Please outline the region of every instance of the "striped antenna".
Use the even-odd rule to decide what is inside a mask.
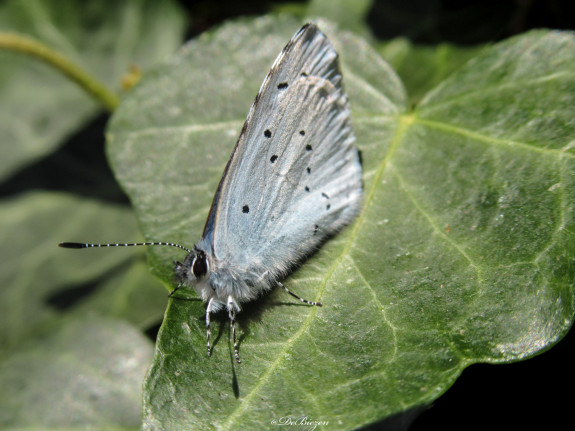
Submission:
[[[169,246],[179,248],[188,252],[191,253],[191,250],[185,247],[178,244],[166,242],[154,242],[132,243],[113,243],[99,244],[87,243],[67,242],[63,242],[58,244],[59,247],[76,249],[87,248],[115,247],[147,246]]]

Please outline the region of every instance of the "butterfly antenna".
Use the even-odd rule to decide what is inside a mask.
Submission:
[[[143,246],[169,246],[179,248],[188,252],[191,253],[191,250],[185,247],[178,244],[167,242],[154,242],[132,243],[115,243],[97,244],[89,243],[67,242],[58,243],[58,247],[75,249],[90,248],[113,247],[120,247]]]

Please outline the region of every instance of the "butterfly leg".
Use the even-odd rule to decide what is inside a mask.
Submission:
[[[235,318],[236,310],[239,308],[232,296],[228,296],[227,307],[231,324],[232,333],[233,337],[234,353],[235,358],[238,364],[242,362],[239,357],[239,350],[238,348],[236,335]]]
[[[210,339],[211,335],[210,322],[210,316],[213,310],[214,306],[214,298],[211,298],[206,309],[206,321],[207,343],[207,350],[208,356],[211,356],[211,352]]]
[[[315,302],[304,299],[292,292],[280,282],[277,282],[287,293],[304,303],[308,304],[309,305],[322,306],[322,303],[318,302]]]

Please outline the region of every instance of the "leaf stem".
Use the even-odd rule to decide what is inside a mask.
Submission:
[[[32,57],[43,61],[61,72],[75,82],[109,111],[111,112],[116,108],[119,103],[119,99],[117,95],[84,70],[48,46],[36,40],[19,34],[6,32],[0,32],[0,49],[4,49],[28,55]]]

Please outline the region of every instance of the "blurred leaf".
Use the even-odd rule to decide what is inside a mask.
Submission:
[[[126,322],[92,315],[74,319],[65,319],[58,325],[53,325],[34,338],[23,348],[2,359],[0,370],[0,426],[4,429],[96,429],[137,429],[141,421],[141,382],[152,358],[152,343],[137,330]]]
[[[68,250],[57,247],[58,242],[90,239],[116,241],[120,239],[135,239],[139,236],[131,211],[116,205],[106,205],[101,202],[82,200],[64,195],[44,193],[31,193],[17,198],[2,201],[0,205],[0,229],[1,237],[0,254],[3,264],[0,274],[0,346],[4,351],[8,346],[23,342],[31,334],[64,311],[73,311],[74,307],[89,299],[101,283],[111,285],[100,292],[113,291],[108,298],[94,300],[99,303],[106,300],[100,307],[113,315],[119,315],[113,310],[127,308],[124,301],[133,295],[132,290],[137,287],[129,283],[112,285],[113,279],[107,280],[107,276],[130,279],[130,275],[121,275],[117,272],[131,268],[130,260],[143,250],[132,249]],[[154,308],[158,298],[165,294],[165,290],[155,287],[157,298],[150,302]],[[142,322],[143,316],[134,320]],[[145,286],[142,292],[150,292]],[[149,279],[148,284],[153,284],[153,279]]]
[[[150,273],[148,265],[145,259],[138,259],[123,265],[119,270],[111,271],[104,280],[97,284],[97,288],[90,296],[88,301],[84,301],[74,307],[73,311],[78,314],[96,311],[104,315],[121,318],[130,322],[144,331],[162,321],[168,298],[168,290],[162,288],[161,283],[154,277]],[[93,250],[85,250],[89,253]]]
[[[245,307],[239,318],[243,364],[233,363],[227,318],[214,325],[215,350],[209,359],[205,350],[204,306],[199,299],[171,301],[159,335],[154,364],[146,380],[144,396],[144,427],[153,428],[269,429],[272,420],[288,416],[328,421],[331,429],[351,429],[431,403],[452,384],[464,368],[473,362],[507,362],[529,357],[554,344],[572,325],[574,310],[573,280],[575,273],[573,194],[574,165],[575,47],[572,33],[534,32],[488,48],[426,95],[414,112],[406,112],[407,98],[398,77],[367,43],[328,24],[319,23],[341,55],[345,85],[352,105],[355,131],[364,162],[365,206],[356,223],[328,243],[285,283],[302,297],[321,298],[324,308],[301,306],[279,290]],[[217,185],[251,103],[274,58],[300,25],[284,17],[231,23],[188,44],[172,61],[150,72],[116,112],[109,129],[109,153],[119,179],[133,201],[147,239],[174,241],[190,246],[199,238]],[[172,278],[171,260],[182,254],[174,250],[150,249],[153,268],[168,283]]]
[[[485,47],[460,47],[446,43],[434,46],[414,45],[404,38],[397,38],[380,45],[378,49],[383,58],[391,64],[401,78],[408,92],[411,105],[416,105],[425,94],[440,83],[470,59],[477,55]]]
[[[116,91],[120,88],[121,77],[129,72],[131,64],[144,69],[171,54],[182,40],[184,16],[174,1],[131,0],[116,3],[97,0],[81,1],[73,0],[10,0],[0,5],[0,31],[11,31],[30,36],[52,47]],[[35,59],[11,52],[0,51],[0,140],[3,144],[3,156],[0,162],[0,178],[5,178],[23,166],[49,153],[70,134],[101,109],[77,86],[58,72]]]
[[[0,203],[0,257],[4,263],[0,278],[0,386],[6,390],[0,396],[0,429],[36,428],[53,429],[96,427],[104,429],[136,429],[141,421],[141,382],[152,357],[152,344],[142,333],[161,320],[167,297],[166,292],[149,273],[140,248],[68,250],[57,247],[58,242],[65,240],[138,240],[138,233],[131,211],[121,206],[50,193],[31,193]]]
[[[340,28],[352,30],[359,34],[368,36],[370,33],[366,23],[366,17],[372,5],[373,0],[310,0],[307,10],[307,15],[313,17],[321,17],[337,23]]]

